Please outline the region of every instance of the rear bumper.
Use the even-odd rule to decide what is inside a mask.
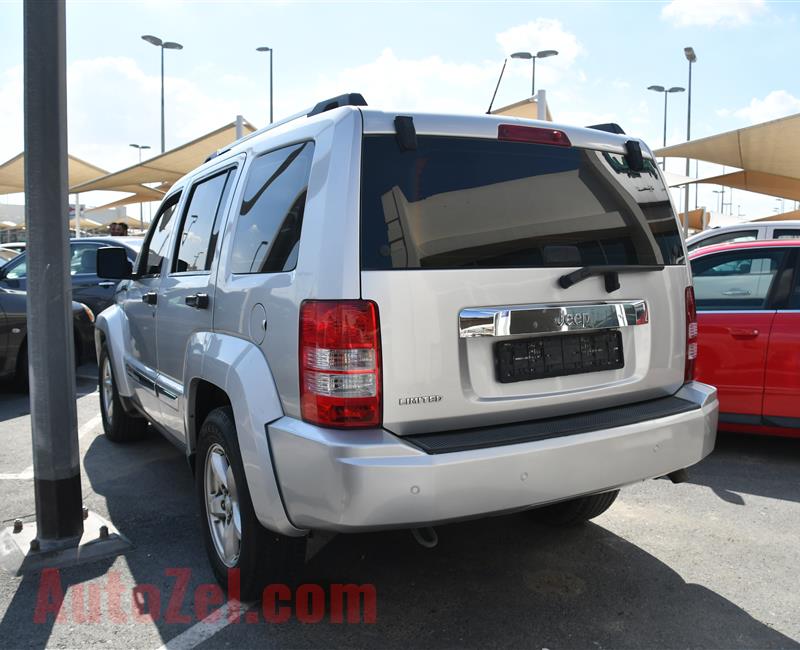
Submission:
[[[382,430],[342,431],[319,428],[286,416],[267,426],[273,457],[285,508],[292,523],[299,528],[353,531],[426,525],[522,509],[586,494],[597,493],[669,473],[696,464],[713,450],[717,430],[718,402],[715,388],[696,382],[685,385],[675,396],[692,403],[696,407],[682,413],[635,423],[516,444],[444,453],[429,454],[401,438]]]

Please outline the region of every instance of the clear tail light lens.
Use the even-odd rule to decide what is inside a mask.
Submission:
[[[377,426],[382,420],[380,337],[377,306],[373,302],[360,300],[328,301],[309,301],[302,302],[300,313],[300,337],[299,345],[301,414],[305,421],[325,426],[346,428]]]
[[[698,327],[695,297],[693,287],[689,286],[685,291],[686,319],[686,345],[685,376],[684,378],[686,382],[694,380],[695,376],[695,368],[698,351]]]

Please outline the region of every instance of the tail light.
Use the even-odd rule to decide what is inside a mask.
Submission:
[[[550,145],[570,147],[571,143],[567,135],[562,131],[553,129],[512,124],[500,124],[498,127],[498,139],[500,140]]]
[[[698,350],[698,328],[695,297],[693,287],[689,286],[685,291],[686,319],[686,346],[685,369],[685,382],[694,380],[695,376],[695,367]]]
[[[347,428],[375,426],[380,424],[382,416],[381,395],[381,367],[378,310],[374,302],[360,300],[337,301],[304,301],[301,306],[299,351],[301,415],[305,421],[326,426]]]

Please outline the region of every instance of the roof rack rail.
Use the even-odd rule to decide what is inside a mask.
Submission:
[[[585,127],[587,128],[607,132],[617,134],[625,134],[625,132],[618,124],[614,123],[606,123],[602,124],[598,124]]]
[[[239,144],[285,124],[304,117],[310,117],[343,106],[368,106],[364,98],[360,93],[347,93],[318,102],[315,106],[301,111],[276,122],[272,123],[236,140],[229,145],[216,151],[209,155],[205,162],[210,160]]]
[[[309,117],[343,106],[367,106],[365,99],[360,93],[347,93],[317,103],[314,107],[308,114]]]

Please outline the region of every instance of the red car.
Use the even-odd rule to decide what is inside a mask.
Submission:
[[[754,241],[712,246],[699,249],[690,255],[698,315],[699,347],[696,369],[696,379],[718,387],[720,406],[720,430],[800,437],[800,240],[777,240],[773,241]]]

